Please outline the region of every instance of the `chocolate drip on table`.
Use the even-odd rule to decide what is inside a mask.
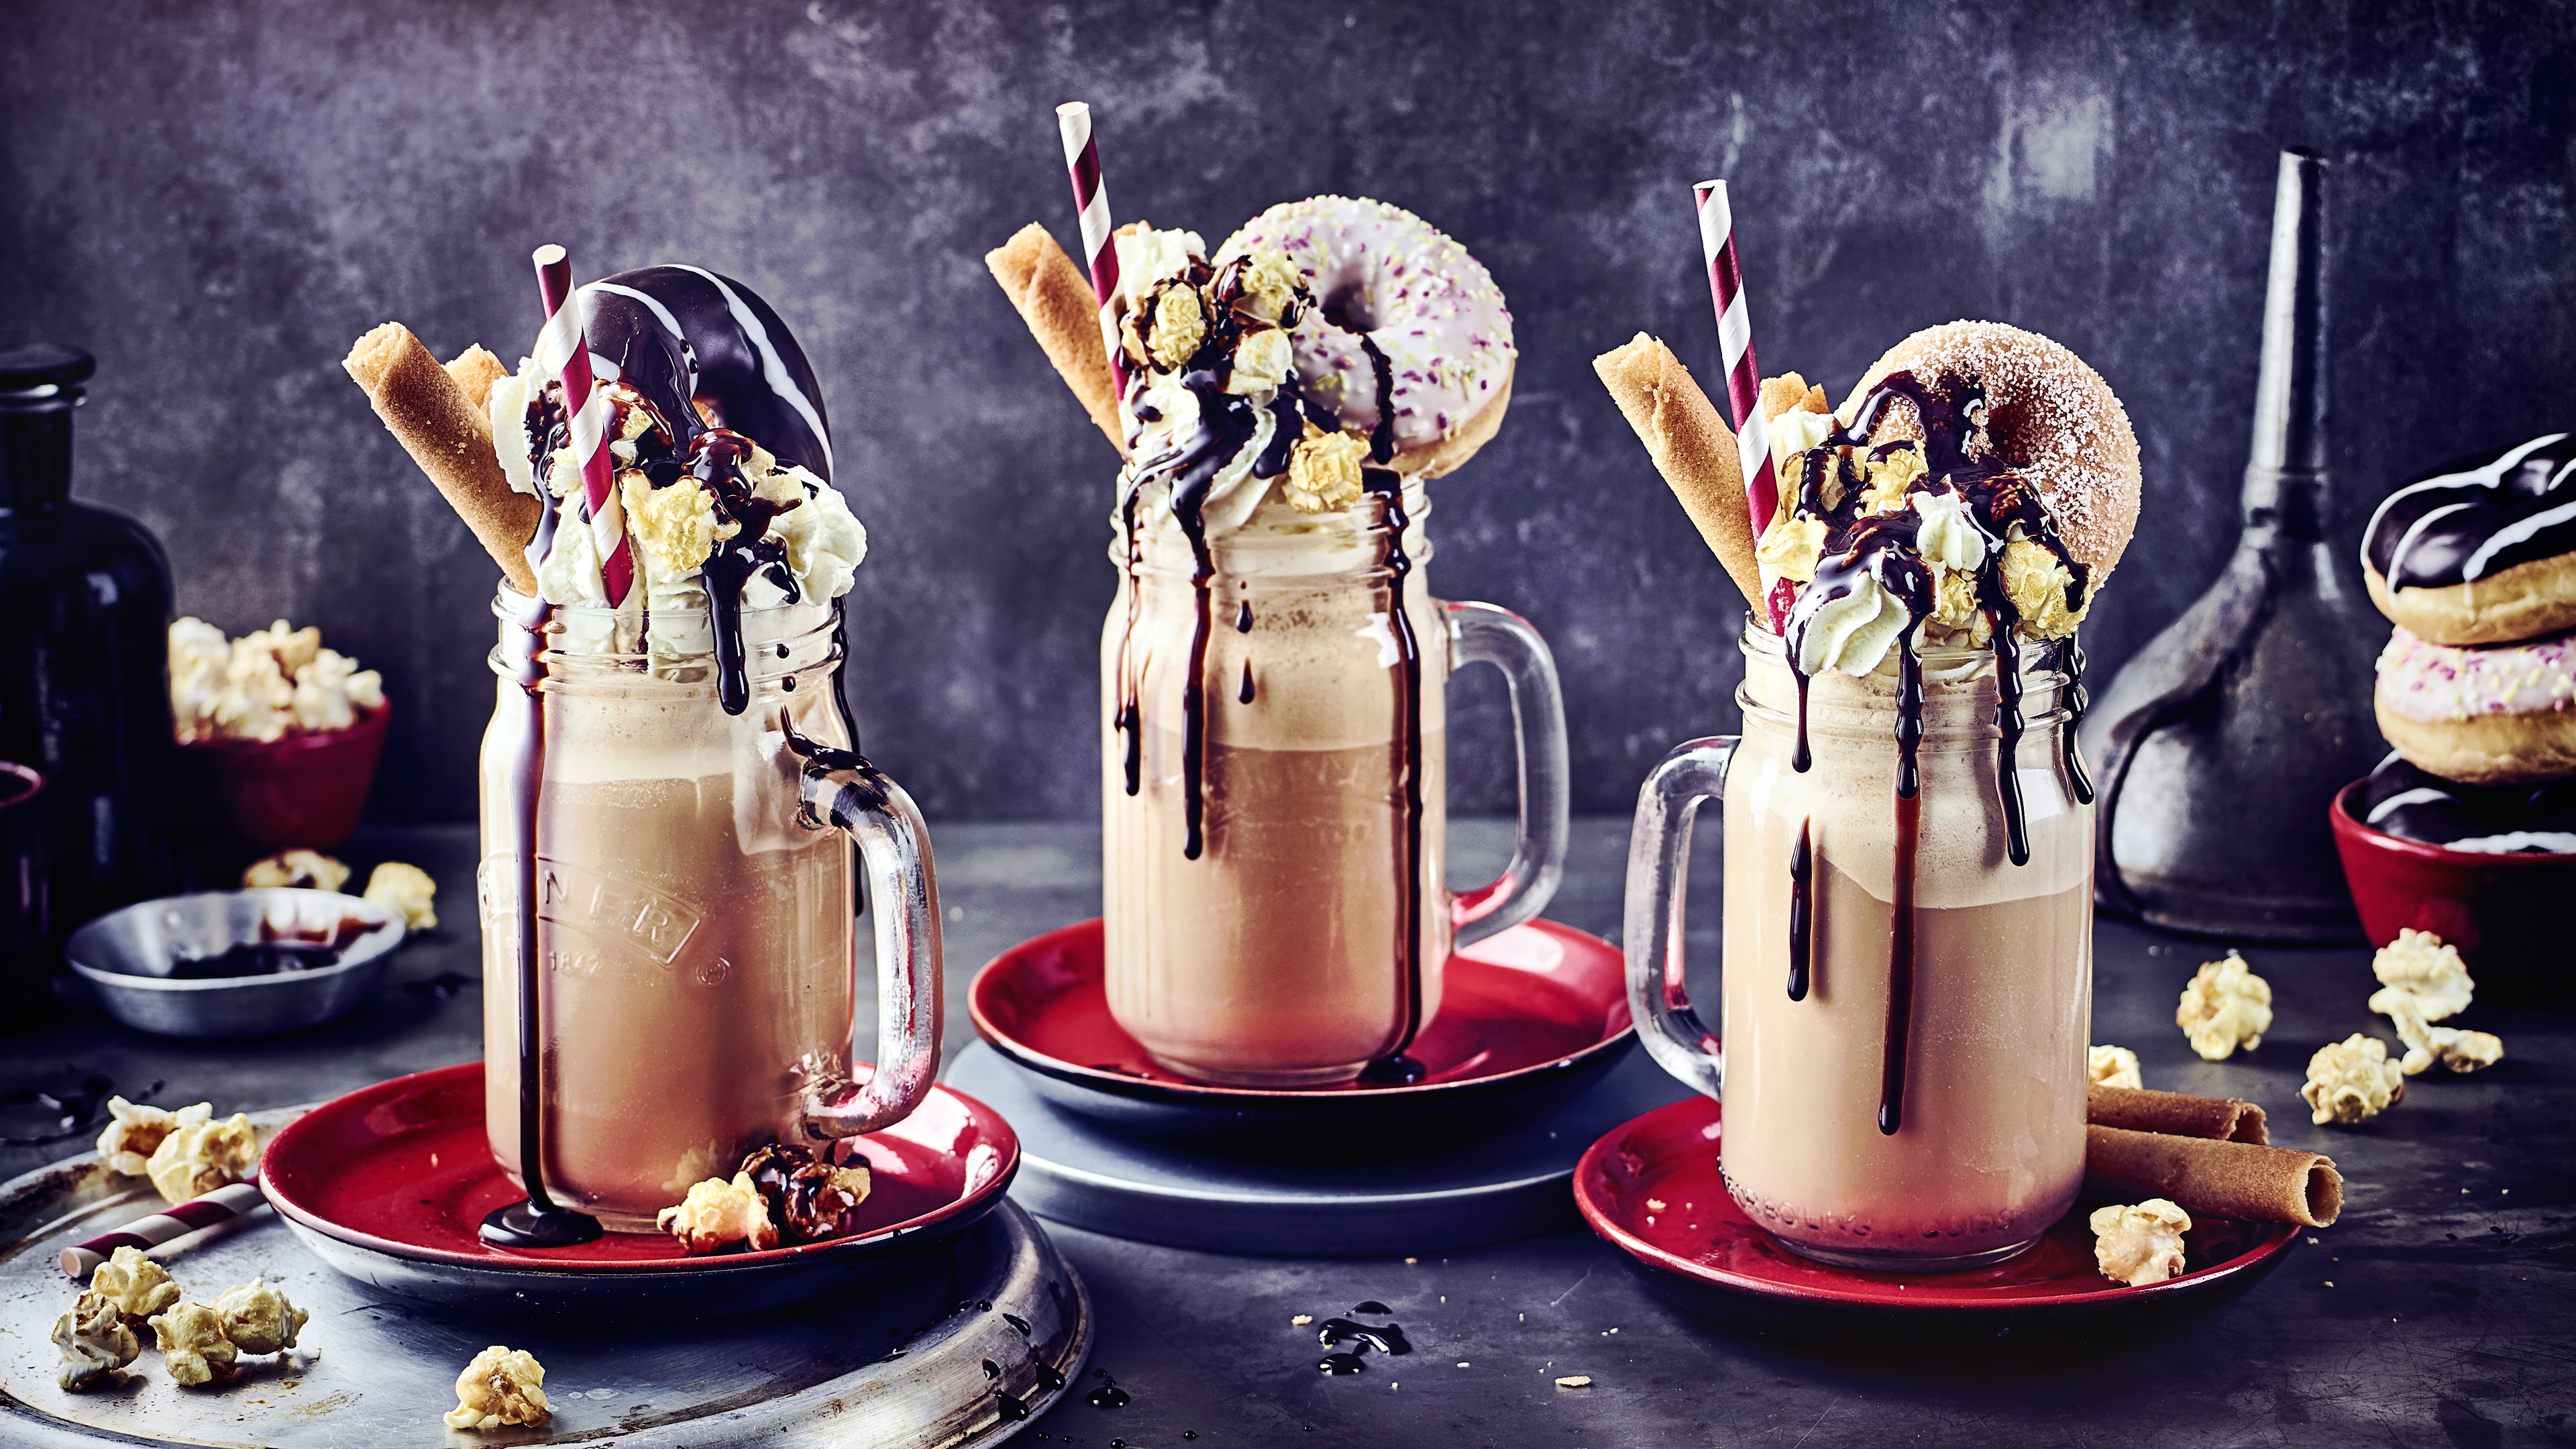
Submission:
[[[2025,866],[2030,856],[2026,809],[2019,782],[2018,746],[2026,725],[2022,704],[2018,610],[2003,584],[2003,557],[2017,524],[2023,539],[2044,546],[2067,571],[2066,606],[2078,610],[2085,600],[2088,570],[2064,544],[2033,484],[2006,462],[1970,460],[1965,449],[1985,400],[1979,386],[1947,374],[1930,383],[1909,372],[1889,375],[1864,399],[1853,422],[1802,455],[1798,509],[1827,523],[1819,563],[1790,617],[1783,646],[1800,697],[1792,768],[1803,773],[1812,763],[1808,730],[1809,675],[1799,666],[1803,641],[1822,607],[1848,596],[1867,578],[1906,609],[1909,620],[1894,646],[1899,662],[1896,738],[1899,749],[1887,1027],[1883,1056],[1879,1129],[1890,1136],[1901,1130],[1914,990],[1914,905],[1920,822],[1918,749],[1925,733],[1919,634],[1939,604],[1934,573],[1916,549],[1924,515],[1909,505],[1882,514],[1861,511],[1866,482],[1843,450],[1864,450],[1874,464],[1907,450],[1917,450],[1934,490],[1956,494],[1985,551],[1975,575],[1978,606],[1992,613],[1997,664],[1997,787],[2011,863]],[[2092,794],[2075,752],[2074,721],[2082,709],[2081,654],[2070,637],[2057,648],[2057,662],[2071,671],[2061,699],[2069,714],[2061,745],[2074,794],[2088,804]],[[1898,400],[1913,404],[1925,437],[1871,445],[1866,441]],[[1806,966],[1806,882],[1801,878],[1793,911],[1792,998],[1802,996]],[[1793,873],[1807,865],[1809,845],[1803,830]],[[1840,496],[1828,506],[1828,481],[1840,484]]]
[[[542,685],[547,676],[546,639],[555,608],[541,599],[526,601],[515,619],[512,679],[523,689],[525,713],[509,775],[512,807],[509,818],[518,877],[517,1082],[520,1176],[528,1197],[495,1210],[480,1223],[478,1237],[497,1247],[561,1247],[592,1241],[604,1232],[599,1220],[553,1203],[544,1185],[544,1035],[541,1021],[543,976],[539,921],[542,877],[538,854],[538,821],[543,772],[545,727]],[[540,537],[551,534],[551,523],[540,524]]]

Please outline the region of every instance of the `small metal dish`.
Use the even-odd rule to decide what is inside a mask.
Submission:
[[[354,896],[309,889],[271,888],[193,894],[146,901],[107,914],[75,931],[64,948],[67,962],[117,1022],[153,1034],[197,1038],[231,1038],[273,1035],[311,1027],[347,1014],[371,999],[406,928],[396,912]],[[199,980],[173,976],[186,963],[220,955],[235,946],[333,938],[347,922],[363,927],[347,938],[336,963],[321,968]]]

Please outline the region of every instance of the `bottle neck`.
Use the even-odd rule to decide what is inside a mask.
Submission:
[[[67,400],[47,405],[0,407],[0,508],[17,509],[57,505],[69,500],[72,450],[72,404]]]
[[[2330,476],[2323,470],[2270,467],[2258,462],[2247,466],[2242,499],[2245,526],[2250,533],[2259,533],[2265,538],[2304,543],[2324,541],[2331,518]]]

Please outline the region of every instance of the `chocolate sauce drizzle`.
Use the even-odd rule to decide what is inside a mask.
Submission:
[[[1790,613],[1783,649],[1798,690],[1798,721],[1791,766],[1802,773],[1812,765],[1808,725],[1809,675],[1799,666],[1805,640],[1822,607],[1848,596],[1867,578],[1906,609],[1909,620],[1894,645],[1899,664],[1892,925],[1879,1129],[1890,1136],[1901,1130],[1914,991],[1916,878],[1920,828],[1919,747],[1926,733],[1919,634],[1938,606],[1935,574],[1917,551],[1923,515],[1910,506],[1884,513],[1862,512],[1867,481],[1852,460],[1863,454],[1873,463],[1918,448],[1933,491],[1954,493],[1985,546],[1975,577],[1978,604],[1993,615],[1997,670],[1997,788],[2012,864],[2027,865],[2031,852],[2017,760],[2024,730],[2018,611],[2003,583],[2003,556],[2014,533],[2047,549],[2067,571],[2066,604],[2071,611],[2083,607],[2089,570],[2065,545],[2034,486],[2012,466],[1996,458],[1970,459],[1966,447],[1986,404],[1981,386],[1945,372],[1929,383],[1905,371],[1888,376],[1864,399],[1850,428],[1838,428],[1801,459],[1798,511],[1825,521],[1826,531],[1815,576]],[[2055,662],[2071,671],[2060,699],[2068,711],[2061,745],[2076,798],[2089,804],[2092,792],[2076,756],[2075,725],[2083,705],[2080,652],[2070,638],[2057,645]],[[1807,986],[1810,843],[1803,825],[1793,870],[1791,997],[1801,1000]],[[1911,402],[1922,425],[1923,441],[1867,442],[1894,402]],[[1828,506],[1828,482],[1840,484],[1840,496]]]
[[[1797,843],[1790,859],[1791,895],[1788,922],[1790,964],[1787,985],[1787,996],[1792,1002],[1804,1000],[1810,988],[1811,958],[1811,896],[1814,858],[1811,838],[1812,822],[1802,820]]]
[[[1406,581],[1413,566],[1403,542],[1409,525],[1401,476],[1388,468],[1363,468],[1363,489],[1383,498],[1381,569],[1386,579],[1386,612],[1399,655],[1396,762],[1403,793],[1403,836],[1396,863],[1401,937],[1396,945],[1405,986],[1405,1027],[1387,1054],[1364,1069],[1358,1080],[1370,1085],[1409,1085],[1423,1079],[1425,1067],[1405,1053],[1421,1029],[1424,992],[1421,935],[1423,900],[1421,887],[1424,810],[1422,701],[1423,679],[1421,650],[1406,607]],[[1381,424],[1381,437],[1391,444],[1392,424]],[[1381,394],[1388,389],[1381,361]]]

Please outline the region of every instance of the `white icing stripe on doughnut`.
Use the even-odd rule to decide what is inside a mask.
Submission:
[[[827,469],[833,468],[833,455],[828,433],[814,404],[807,398],[773,344],[762,321],[717,274],[694,266],[677,265],[677,269],[697,274],[715,287],[761,359],[764,382],[801,417],[820,449]]]
[[[2463,568],[2463,577],[2471,581],[2482,578],[2490,561],[2500,552],[2523,542],[2542,530],[2576,519],[2576,500],[2521,519],[2499,530],[2471,556]]]
[[[2387,816],[2397,810],[2418,804],[2440,804],[2453,798],[2449,791],[2431,788],[2423,788],[2399,793],[2381,802],[2371,810],[2364,822],[2376,826]]]

